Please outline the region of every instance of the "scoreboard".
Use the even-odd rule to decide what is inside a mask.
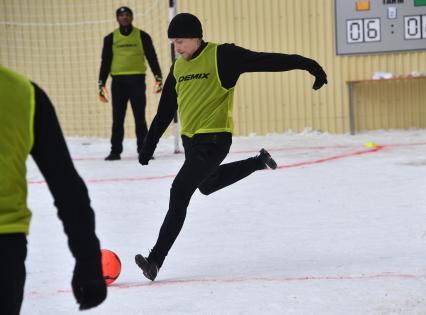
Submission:
[[[426,50],[426,0],[335,0],[335,23],[336,51],[337,55],[341,55],[373,53],[415,50]]]

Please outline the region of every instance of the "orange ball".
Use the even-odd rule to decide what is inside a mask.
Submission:
[[[102,254],[101,258],[103,274],[105,281],[106,285],[110,285],[111,284],[119,277],[121,270],[121,262],[117,254],[110,250],[105,249],[101,249],[101,254]]]

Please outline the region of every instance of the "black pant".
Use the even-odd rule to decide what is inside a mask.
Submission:
[[[145,116],[146,100],[146,93],[145,75],[117,75],[112,78],[111,93],[112,91],[112,116],[113,120],[111,142],[111,152],[118,154],[120,154],[123,149],[122,144],[124,136],[124,124],[128,101],[130,100],[135,122],[138,153],[142,146],[142,144],[147,133],[147,125]]]
[[[14,315],[20,313],[20,310],[23,299],[24,286],[26,277],[25,262],[27,251],[27,242],[25,234],[20,233],[18,234],[0,234],[0,250],[1,254],[0,263],[0,268],[2,276],[0,282],[0,314]]]
[[[185,154],[185,162],[176,176],[172,184],[170,195],[169,208],[159,233],[157,241],[150,254],[148,259],[154,262],[160,267],[182,228],[186,215],[187,208],[191,198],[196,189],[199,188],[200,192],[207,195],[220,189],[232,184],[249,175],[255,171],[264,168],[256,158],[251,158],[222,165],[220,165],[227,155],[229,151],[232,141],[232,135],[229,133],[216,133],[214,134],[200,134],[196,135],[192,138],[182,137]]]

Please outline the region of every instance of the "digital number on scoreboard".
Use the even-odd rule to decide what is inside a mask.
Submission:
[[[426,50],[426,0],[335,0],[336,51],[338,55],[387,52],[413,50]]]

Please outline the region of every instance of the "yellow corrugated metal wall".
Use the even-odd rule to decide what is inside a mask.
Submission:
[[[354,108],[354,124],[355,130],[365,130],[405,128],[426,128],[426,78],[414,78],[409,80],[405,79],[391,80],[380,80],[356,83],[354,86],[354,94],[353,98]]]
[[[414,71],[426,72],[426,51],[350,56],[335,56],[334,0],[178,0],[178,12],[191,12],[197,15],[203,23],[205,39],[209,41],[234,43],[251,50],[300,54],[317,60],[328,73],[329,84],[319,91],[311,90],[313,79],[306,71],[293,71],[285,73],[259,73],[245,74],[241,77],[235,93],[235,123],[237,135],[261,134],[291,130],[299,132],[307,128],[335,133],[349,133],[349,105],[346,81],[369,79],[376,70],[404,74]],[[111,114],[110,105],[100,105],[97,100],[97,78],[99,70],[102,38],[116,27],[114,12],[121,5],[129,5],[135,12],[134,24],[146,30],[152,36],[164,75],[168,72],[170,64],[169,42],[166,36],[168,21],[168,0],[162,0],[75,0],[71,1],[65,0],[0,0],[0,63],[24,73],[44,87],[54,101],[62,124],[67,135],[110,136]],[[426,127],[424,118],[414,122],[410,117],[425,115],[423,94],[416,94],[402,104],[394,105],[395,110],[388,110],[383,102],[395,87],[386,84],[372,94],[362,92],[358,86],[355,90],[354,111],[357,129]],[[148,91],[147,121],[151,121],[155,113],[159,97]],[[135,136],[133,119],[129,112],[126,119],[126,136]],[[423,92],[424,80],[417,87],[407,83],[415,94]],[[399,111],[404,111],[409,100],[414,115],[402,115]],[[148,86],[152,85],[152,74],[148,72]],[[374,100],[380,101],[383,106],[377,106]],[[392,117],[380,118],[387,115]]]

